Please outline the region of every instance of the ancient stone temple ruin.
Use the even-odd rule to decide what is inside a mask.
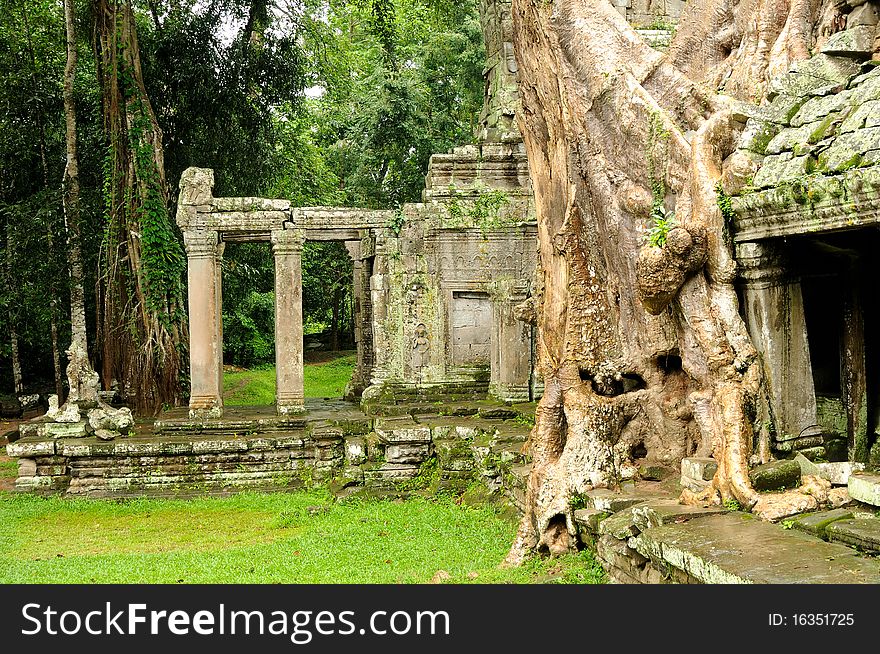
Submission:
[[[501,461],[508,467],[525,463],[521,449],[541,386],[534,372],[535,339],[528,309],[536,266],[536,232],[526,154],[514,119],[518,104],[509,2],[483,0],[481,16],[487,53],[486,94],[475,142],[431,157],[422,201],[394,210],[293,206],[281,199],[213,197],[213,170],[190,168],[181,176],[177,218],[187,252],[191,390],[188,408],[163,412],[150,429],[116,442],[24,437],[9,450],[29,463],[16,488],[95,496],[229,491],[244,488],[290,488],[328,480],[338,489],[391,489],[418,476],[424,463],[436,461],[438,484],[465,487],[477,475],[496,490],[502,485]],[[276,406],[224,409],[222,399],[222,259],[226,242],[269,241],[275,261]],[[348,395],[355,402],[327,401],[306,404],[303,389],[303,336],[301,256],[304,241],[343,241],[353,260],[357,362]],[[512,487],[522,500],[524,477],[515,477]]]
[[[535,394],[533,338],[531,325],[516,319],[516,307],[530,296],[536,261],[536,236],[526,156],[515,122],[517,94],[509,9],[502,3],[484,2],[481,13],[487,48],[486,97],[476,144],[431,157],[422,204],[408,204],[398,211],[371,211],[343,208],[291,208],[288,201],[253,198],[213,198],[213,171],[189,168],[182,177],[177,223],[183,232],[188,258],[191,384],[190,417],[219,417],[222,413],[222,346],[220,261],[225,241],[271,240],[276,267],[276,329],[277,409],[279,414],[303,412],[301,275],[300,262],[303,240],[343,240],[354,260],[357,364],[352,386],[355,394],[373,402],[418,395],[490,397],[504,401],[529,401]]]
[[[773,82],[774,99],[755,113],[748,123],[738,156],[746,170],[738,196],[733,199],[733,227],[741,280],[742,308],[752,339],[763,356],[770,400],[773,450],[783,453],[825,446],[832,457],[866,462],[880,427],[880,351],[870,337],[880,325],[872,267],[880,246],[880,70],[871,60],[874,27],[860,24],[873,9],[868,3],[850,13],[851,28],[833,35],[816,55]],[[871,459],[880,463],[880,450],[875,449]]]

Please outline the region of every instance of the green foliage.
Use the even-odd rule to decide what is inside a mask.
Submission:
[[[490,230],[512,223],[510,217],[505,214],[504,210],[510,203],[510,197],[505,191],[498,189],[480,191],[476,198],[470,198],[459,192],[454,195],[449,204],[449,219],[444,222],[445,227],[461,228],[474,227],[481,229],[484,237]]]
[[[519,568],[504,570],[498,568],[515,536],[516,525],[489,507],[464,507],[450,500],[362,501],[334,502],[326,490],[269,494],[244,493],[231,497],[184,500],[75,500],[0,493],[0,583],[427,583],[439,568],[450,573],[449,583],[601,583],[605,579],[594,557],[588,551],[550,559],[533,558]],[[328,507],[327,511],[309,511],[311,506]]]
[[[717,199],[717,203],[722,216],[727,223],[732,223],[736,216],[732,206],[731,198],[724,191],[719,181],[715,187]]]
[[[533,427],[535,424],[535,419],[534,415],[518,415],[512,419],[514,423],[523,426]]]
[[[742,510],[742,507],[736,499],[730,498],[723,502],[723,506],[730,511],[738,511]]]
[[[241,303],[234,303],[232,312],[224,313],[223,322],[224,329],[223,338],[224,355],[237,365],[250,366],[273,361],[275,356],[274,343],[274,292],[250,291]]]
[[[654,247],[661,247],[665,244],[668,233],[675,225],[675,216],[674,212],[667,212],[661,200],[655,200],[652,206],[651,216],[652,224],[648,232],[648,243]]]
[[[397,210],[389,220],[386,226],[395,236],[399,236],[406,221],[406,217],[402,210]]]
[[[591,504],[590,500],[586,495],[577,493],[572,495],[569,499],[569,506],[572,511],[586,508],[590,508]]]
[[[397,483],[396,486],[399,491],[412,491],[428,489],[439,480],[440,469],[437,457],[431,457],[422,463],[416,476],[411,479],[405,480]]]

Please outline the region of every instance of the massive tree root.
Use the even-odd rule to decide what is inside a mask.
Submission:
[[[737,100],[760,101],[772,74],[807,56],[817,33],[833,30],[832,4],[823,0],[767,0],[690,2],[668,56],[649,48],[606,0],[513,0],[513,17],[522,104],[520,126],[527,148],[537,210],[542,281],[537,316],[541,370],[546,384],[529,444],[533,465],[527,489],[526,512],[506,563],[516,565],[535,549],[561,554],[574,546],[571,498],[593,487],[614,487],[631,472],[635,456],[677,467],[685,455],[714,455],[719,465],[708,500],[735,499],[748,509],[759,499],[749,483],[748,464],[755,447],[755,414],[762,383],[760,365],[741,318],[734,286],[736,263],[718,199],[720,184],[741,127],[720,88]],[[656,222],[654,245],[648,244],[648,232]]]

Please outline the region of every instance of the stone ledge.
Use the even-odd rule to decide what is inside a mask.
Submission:
[[[822,541],[795,530],[785,530],[742,513],[730,513],[725,515],[709,516],[683,525],[669,524],[649,529],[628,540],[628,545],[645,557],[677,568],[702,583],[748,584],[753,583],[880,583],[880,568],[874,560],[862,557],[846,546]]]

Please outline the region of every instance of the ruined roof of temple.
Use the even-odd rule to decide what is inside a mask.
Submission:
[[[874,48],[875,27],[860,25],[833,35],[815,56],[798,64],[770,84],[769,103],[752,111],[740,142],[740,153],[754,161],[758,168],[751,180],[734,200],[736,241],[745,241],[793,234],[837,230],[880,223],[880,62],[868,60]]]

